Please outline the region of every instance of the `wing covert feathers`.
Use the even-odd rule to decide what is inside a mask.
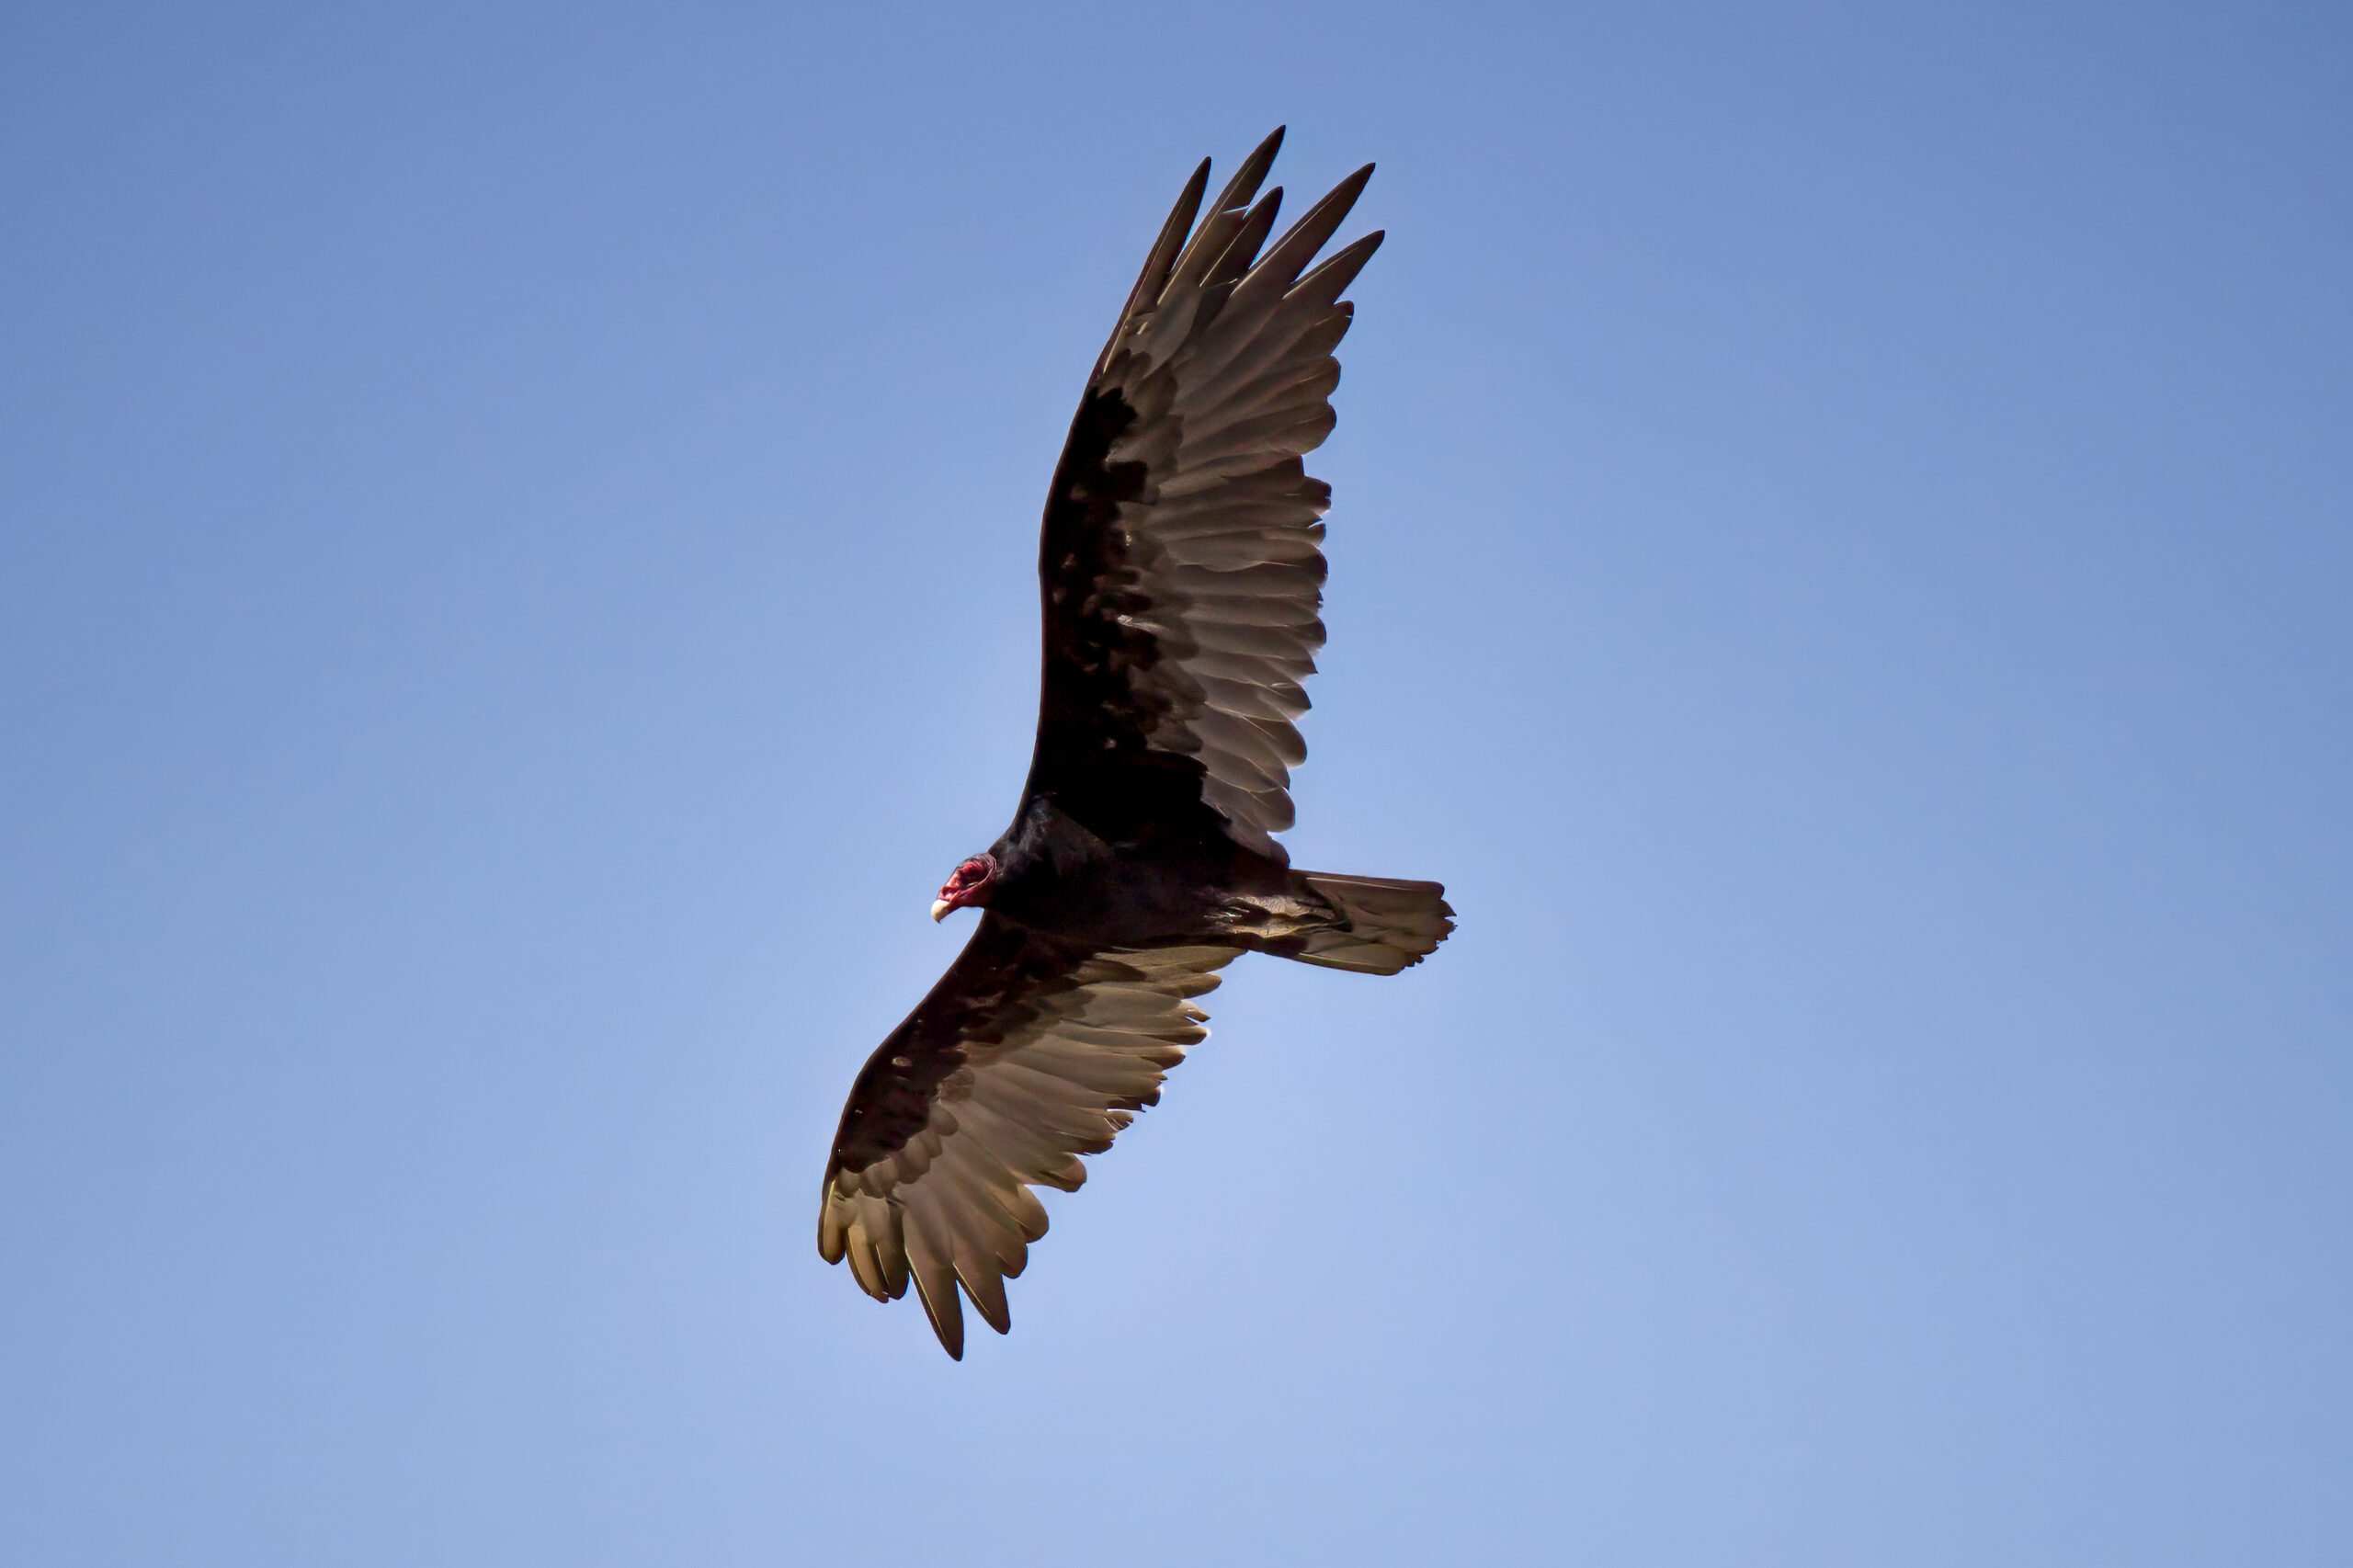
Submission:
[[[1079,1156],[1103,1152],[1141,1109],[1157,1102],[1164,1074],[1206,1035],[1204,1013],[1190,1000],[1212,989],[1236,949],[1213,946],[1086,951],[989,915],[935,991],[871,1057],[851,1094],[824,1185],[817,1246],[827,1263],[847,1262],[860,1288],[878,1300],[897,1299],[912,1281],[943,1347],[961,1359],[964,1334],[961,1293],[999,1334],[1010,1327],[1003,1281],[1023,1271],[1029,1244],[1046,1233],[1047,1217],[1030,1186],[1075,1190],[1086,1175]]]
[[[1046,653],[1040,735],[1029,784],[1116,842],[1188,805],[1241,845],[1281,862],[1273,836],[1293,824],[1288,771],[1305,756],[1295,722],[1309,707],[1303,687],[1322,642],[1323,523],[1330,490],[1305,473],[1302,460],[1332,431],[1339,367],[1332,354],[1350,325],[1351,307],[1338,298],[1381,241],[1371,233],[1310,268],[1370,177],[1370,165],[1351,175],[1268,246],[1281,192],[1257,193],[1280,142],[1279,130],[1256,150],[1195,226],[1206,171],[1197,169],[1159,235],[1093,375],[1049,498],[1041,551]]]

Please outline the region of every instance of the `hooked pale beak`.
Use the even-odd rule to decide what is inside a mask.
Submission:
[[[936,922],[941,921],[955,907],[944,899],[937,899],[931,907],[931,918]]]

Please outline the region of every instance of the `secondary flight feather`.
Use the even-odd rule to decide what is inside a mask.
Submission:
[[[1032,1186],[1074,1190],[1086,1176],[1080,1156],[1105,1151],[1206,1030],[1197,998],[1218,985],[1220,969],[1246,950],[1370,974],[1392,974],[1431,953],[1453,928],[1440,884],[1295,870],[1275,835],[1294,824],[1289,772],[1306,754],[1296,727],[1319,646],[1327,486],[1305,473],[1302,459],[1333,430],[1337,347],[1353,316],[1341,295],[1381,243],[1376,231],[1315,261],[1367,184],[1370,165],[1347,178],[1268,246],[1282,192],[1258,193],[1282,140],[1279,129],[1248,157],[1197,224],[1211,164],[1197,168],[1159,233],[1087,382],[1048,494],[1040,549],[1043,653],[1040,720],[1029,776],[1011,824],[992,846],[958,865],[932,905],[935,920],[969,905],[982,911],[972,937],[946,974],[858,1074],[824,1172],[817,1247],[877,1300],[898,1299],[912,1283],[944,1348],[961,1358],[964,1299],[1000,1334],[1010,1327],[1005,1288],[1048,1224]]]

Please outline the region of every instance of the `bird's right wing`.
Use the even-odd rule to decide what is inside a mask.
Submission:
[[[1370,233],[1311,267],[1365,186],[1370,165],[1351,175],[1268,246],[1281,191],[1256,197],[1281,139],[1279,131],[1251,154],[1196,228],[1208,165],[1196,172],[1163,228],[1090,379],[1050,490],[1041,534],[1044,658],[1039,727],[1029,787],[1113,845],[1215,833],[1281,863],[1285,853],[1272,836],[1293,824],[1289,772],[1306,754],[1294,722],[1309,706],[1302,690],[1325,632],[1319,618],[1325,565],[1320,548],[1329,488],[1305,473],[1302,460],[1335,427],[1330,396],[1340,376],[1333,352],[1350,325],[1353,308],[1340,298],[1382,238]]]
[[[864,1065],[845,1108],[824,1183],[817,1247],[829,1264],[847,1259],[858,1285],[880,1301],[899,1298],[912,1278],[942,1346],[961,1359],[964,1334],[957,1285],[999,1334],[1010,1327],[1003,1282],[1025,1267],[1028,1244],[1044,1234],[1048,1219],[1029,1186],[1042,1184],[1074,1191],[1086,1176],[1078,1155],[1102,1152],[1140,1109],[1156,1102],[1164,1074],[1205,1035],[1205,1015],[1188,1000],[1212,989],[1237,949],[1223,945],[1090,950],[988,913],[949,972]]]

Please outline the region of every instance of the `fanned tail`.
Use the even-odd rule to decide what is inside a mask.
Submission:
[[[1443,885],[1432,881],[1379,879],[1305,871],[1293,873],[1295,881],[1337,910],[1347,924],[1307,932],[1298,950],[1283,953],[1302,962],[1367,973],[1393,974],[1427,957],[1453,931],[1453,912],[1445,900]]]

